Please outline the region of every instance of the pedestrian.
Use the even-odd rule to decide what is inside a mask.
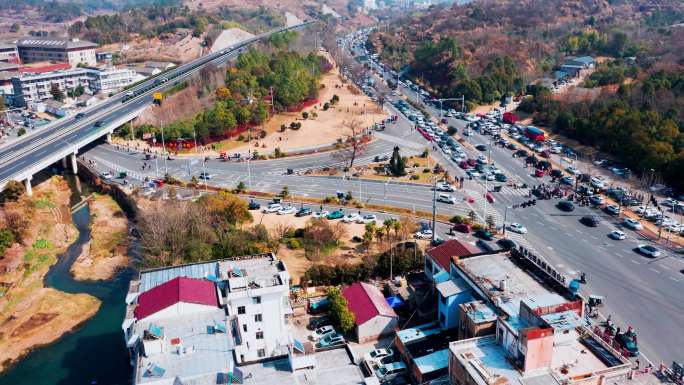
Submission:
[[[639,358],[636,358],[635,363],[636,363],[636,367],[638,370],[640,366],[640,362]]]

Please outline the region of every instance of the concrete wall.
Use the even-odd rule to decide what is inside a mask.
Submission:
[[[460,312],[460,305],[473,300],[472,296],[469,291],[456,294],[444,299],[439,293],[438,296],[438,320],[442,329],[451,329],[459,326]],[[444,315],[444,322],[442,322],[442,315]]]
[[[166,318],[175,317],[185,314],[193,314],[205,312],[213,312],[217,310],[217,307],[199,304],[179,302],[155,313],[150,315],[143,320],[148,321],[153,321]]]
[[[247,296],[230,300],[229,305],[229,313],[237,317],[242,337],[242,344],[235,347],[236,357],[239,364],[263,359],[288,353],[279,349],[289,342],[283,337],[287,335],[284,322],[285,312],[283,299],[287,294],[287,287],[283,286],[283,291],[260,295],[261,303],[255,303],[252,297]],[[245,307],[245,314],[238,314],[238,309],[241,305]],[[256,339],[256,332],[263,332],[263,339]],[[258,349],[264,349],[265,357],[259,357]],[[261,323],[255,320],[256,314],[261,314]],[[244,324],[247,328],[247,332],[244,332]]]
[[[360,343],[376,340],[381,337],[394,333],[398,326],[397,318],[393,317],[377,316],[360,325],[357,326],[357,338]]]

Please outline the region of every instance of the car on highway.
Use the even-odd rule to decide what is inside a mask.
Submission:
[[[605,211],[610,214],[613,215],[619,215],[620,211],[620,207],[616,205],[610,204],[605,207]]]
[[[345,223],[353,223],[362,217],[359,214],[355,213],[351,213],[346,215],[342,218],[342,222]]]
[[[286,215],[295,214],[296,210],[293,206],[284,206],[279,210],[277,211],[277,215]]]
[[[455,190],[455,189],[451,184],[442,182],[443,183],[439,183],[436,185],[437,191],[452,192],[456,191]]]
[[[488,241],[492,241],[494,239],[493,235],[490,231],[482,229],[483,230],[477,230],[473,235],[478,238]]]
[[[344,211],[339,209],[330,213],[325,217],[329,220],[331,220],[340,219],[344,217]]]
[[[600,222],[599,216],[595,216],[591,215],[589,216],[584,216],[580,218],[580,222],[585,225],[591,227],[597,227]]]
[[[635,249],[635,251],[643,255],[655,258],[655,257],[659,257],[662,253],[659,249],[655,247],[650,245],[640,244]]]
[[[299,209],[295,214],[296,217],[302,217],[310,215],[313,213],[311,209],[303,207]]]
[[[266,208],[263,209],[263,213],[276,213],[280,210],[282,209],[282,205],[278,203],[269,203]]]
[[[449,194],[445,193],[440,193],[437,198],[437,201],[440,202],[450,204],[455,204],[456,202],[455,198]]]
[[[630,218],[625,218],[623,222],[623,225],[628,228],[634,230],[642,230],[643,228],[642,224],[637,220]]]
[[[322,211],[315,212],[313,215],[314,218],[327,218],[327,217],[330,213],[330,212],[326,210],[322,210]]]
[[[378,217],[374,214],[366,214],[362,216],[360,216],[356,221],[356,223],[364,224],[374,222],[376,222],[377,218]]]
[[[328,334],[324,337],[316,344],[318,348],[323,348],[335,346],[344,344],[345,340],[343,336],[337,333],[331,333],[329,334]]]
[[[626,239],[626,234],[623,232],[619,230],[613,230],[612,232],[608,234],[608,238],[609,237],[615,240],[622,240]]]
[[[77,120],[82,118],[86,116],[85,115],[84,113],[78,113],[74,116],[75,117],[73,118]]]
[[[414,237],[417,239],[431,239],[433,235],[433,233],[431,229],[424,229],[420,231],[419,231],[414,234]]]
[[[94,123],[94,126],[99,128],[100,127],[104,126],[105,124],[105,122],[101,120],[99,120]]]
[[[326,326],[321,326],[315,329],[310,336],[311,341],[318,341],[322,338],[331,333],[335,333],[335,330],[333,326],[329,325],[324,325]]]
[[[512,223],[508,225],[508,230],[517,233],[522,234],[526,234],[528,231],[526,227],[518,223]]]
[[[261,204],[260,203],[253,200],[250,200],[249,204],[248,205],[248,210],[258,210],[261,208]]]
[[[573,203],[565,200],[561,201],[560,200],[557,204],[557,208],[561,210],[561,211],[570,212],[574,211],[575,208]]]

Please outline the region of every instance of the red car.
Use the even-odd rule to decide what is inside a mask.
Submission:
[[[495,202],[495,199],[493,195],[489,192],[488,191],[485,195],[485,197],[490,204]]]
[[[544,170],[539,169],[535,169],[535,177],[543,177],[545,173]]]
[[[459,167],[466,170],[470,168],[472,167],[468,164],[469,163],[465,161],[461,161],[459,164]]]
[[[458,231],[458,232],[465,233],[470,233],[472,229],[471,226],[471,225],[463,223],[462,224],[458,224],[454,225],[451,229],[451,233]]]
[[[477,160],[471,158],[467,160],[467,164],[470,166],[475,167],[473,166],[477,165]]]

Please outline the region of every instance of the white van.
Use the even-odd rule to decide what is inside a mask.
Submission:
[[[386,364],[380,365],[376,371],[376,375],[380,382],[387,382],[392,380],[397,377],[406,373],[407,369],[406,365],[403,362],[399,361]]]

